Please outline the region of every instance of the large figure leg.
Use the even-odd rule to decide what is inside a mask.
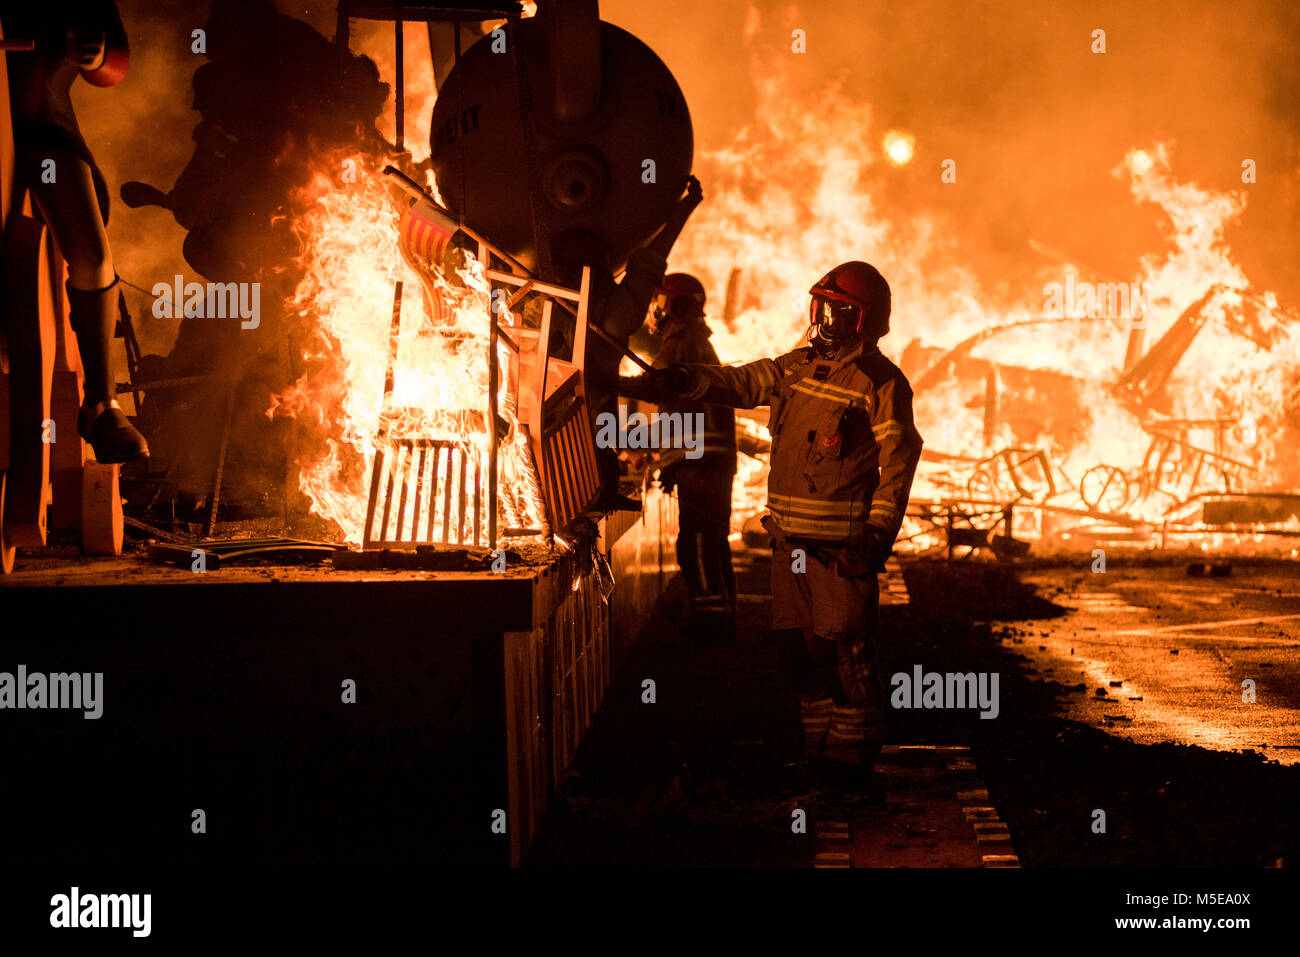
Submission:
[[[106,232],[96,198],[90,167],[80,155],[66,148],[50,146],[47,151],[54,164],[54,182],[35,182],[32,187],[34,199],[68,265],[69,277],[67,285],[71,325],[76,336],[85,378],[85,397],[78,419],[78,431],[92,446],[100,463],[118,463],[149,455],[146,441],[128,420],[115,399],[110,349],[118,313],[118,289]]]

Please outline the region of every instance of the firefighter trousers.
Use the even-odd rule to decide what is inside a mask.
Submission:
[[[676,542],[677,560],[686,582],[693,615],[709,618],[724,618],[727,623],[735,622],[735,580],[729,544],[732,474],[728,469],[680,465],[673,473],[679,507],[679,532]]]
[[[833,550],[799,549],[786,543],[774,546],[772,565],[773,629],[800,629],[809,655],[798,681],[805,743],[809,755],[856,766],[872,761],[883,740],[884,688],[878,659],[879,609],[879,586],[874,572],[857,578],[839,575]]]

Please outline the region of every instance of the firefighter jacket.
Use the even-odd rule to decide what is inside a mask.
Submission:
[[[903,373],[872,344],[855,347],[834,358],[819,357],[810,347],[738,366],[689,365],[691,398],[743,409],[770,404],[769,428],[772,442],[767,508],[788,541],[835,547],[868,547],[875,535],[890,545],[898,534],[923,443],[913,421],[911,389]]]
[[[686,458],[684,449],[664,449],[660,457],[661,467],[704,468],[721,470],[732,476],[736,473],[737,449],[734,414],[732,407],[682,399],[664,407],[667,411],[702,416],[703,429],[700,443],[701,457],[694,459]],[[661,369],[673,364],[703,363],[717,366],[719,359],[709,340],[712,333],[702,320],[683,324],[675,324],[668,330],[653,366]]]

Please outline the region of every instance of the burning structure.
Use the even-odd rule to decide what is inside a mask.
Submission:
[[[1217,193],[1177,179],[1170,145],[1132,149],[1115,170],[1137,201],[1157,211],[1173,249],[1145,257],[1136,277],[1099,276],[1049,245],[1031,241],[1032,253],[1058,263],[1024,301],[995,307],[981,299],[964,275],[917,275],[906,261],[921,240],[871,217],[870,209],[842,210],[850,179],[872,175],[874,145],[860,140],[826,149],[830,133],[814,120],[779,117],[769,127],[773,142],[720,151],[715,161],[732,163],[747,149],[752,163],[769,163],[810,177],[804,246],[820,245],[822,232],[841,237],[859,222],[862,243],[902,242],[899,301],[913,338],[896,353],[916,392],[918,425],[928,440],[906,536],[919,551],[1005,546],[1007,555],[1026,553],[1015,540],[1034,541],[1047,550],[1118,543],[1128,546],[1222,547],[1225,538],[1249,549],[1291,555],[1298,526],[1295,460],[1281,436],[1295,435],[1297,315],[1270,292],[1254,288],[1227,245],[1224,232],[1246,207],[1245,193]],[[759,232],[742,233],[739,219],[790,200],[767,185],[738,183],[711,208],[712,228],[735,239],[683,251],[695,269],[716,281],[728,276],[727,336],[719,347],[725,362],[754,354],[756,340],[783,349],[799,337],[800,276],[787,274],[776,265],[817,255],[781,253]],[[735,503],[739,522],[755,514],[764,473],[761,458],[752,460]],[[766,429],[754,423],[752,448],[763,448]],[[892,132],[883,141],[884,161],[894,164]],[[844,128],[836,114],[825,125]]]
[[[215,6],[207,29],[253,55],[268,41],[313,62],[325,88],[320,95],[292,86],[317,122],[245,137],[231,122],[228,99],[210,96],[219,69],[200,68],[194,81],[204,115],[195,158],[169,193],[136,181],[123,188],[128,206],[162,206],[189,230],[185,258],[208,276],[267,280],[285,302],[241,328],[268,332],[252,370],[232,368],[228,342],[208,337],[225,400],[215,410],[220,436],[206,508],[206,537],[193,552],[175,533],[132,519],[161,540],[150,551],[156,562],[188,563],[192,551],[200,571],[256,556],[289,560],[326,554],[341,573],[397,568],[458,573],[438,580],[449,604],[496,591],[507,617],[448,624],[476,646],[490,633],[487,694],[501,709],[487,725],[503,735],[513,858],[526,846],[557,775],[566,767],[624,648],[611,641],[612,622],[628,633],[663,588],[664,565],[641,556],[645,543],[666,533],[672,507],[639,483],[638,520],[625,522],[593,508],[609,479],[598,471],[591,407],[602,381],[601,350],[626,351],[606,327],[628,289],[613,276],[671,218],[693,154],[689,113],[670,72],[645,44],[601,19],[594,3],[553,4],[534,20],[516,5],[341,4],[330,67],[319,65],[321,38],[265,4]],[[218,534],[222,491],[236,477],[227,460],[238,397],[269,385],[262,423],[290,422],[289,491],[306,497],[314,522],[339,544]],[[164,363],[142,355],[125,307],[118,330],[127,342],[129,380],[118,392],[145,398],[165,427],[188,410],[210,415],[211,374],[179,377]],[[210,177],[227,184],[250,172],[260,177],[252,212],[271,236],[297,246],[292,258],[254,263],[234,252],[231,220],[208,214],[203,198]],[[373,101],[374,69],[349,52],[352,22],[386,23],[396,39],[394,141],[360,128]],[[410,23],[426,29],[433,72],[415,84],[438,84],[429,152],[418,160],[404,148],[404,30]],[[161,465],[127,476],[153,507],[173,478],[165,453]],[[186,287],[185,318],[204,319],[205,297]],[[619,609],[610,611],[611,563],[626,580]],[[108,496],[119,530],[105,551],[122,551],[121,502]],[[43,506],[45,475],[17,490]],[[325,122],[331,102],[345,103],[352,112]]]
[[[12,286],[8,313],[41,316],[9,339],[9,394],[36,394],[49,364],[58,389],[23,407],[5,444],[3,495],[6,574],[22,545],[13,607],[38,607],[54,572],[21,568],[60,540],[102,557],[121,554],[124,536],[150,545],[142,588],[184,581],[191,598],[168,597],[171,615],[245,628],[234,605],[259,609],[256,636],[299,634],[315,614],[347,633],[407,636],[437,608],[440,649],[411,654],[439,678],[441,719],[490,756],[466,807],[501,806],[513,823],[501,857],[519,861],[630,643],[673,577],[674,499],[653,484],[654,463],[625,461],[612,482],[593,427],[619,369],[634,370],[624,315],[647,250],[663,240],[692,170],[709,196],[672,255],[724,303],[712,340],[724,364],[788,352],[807,333],[808,284],[834,262],[870,257],[894,287],[895,332],[884,348],[913,384],[917,426],[927,442],[898,549],[906,555],[1014,559],[1094,547],[1295,554],[1300,530],[1300,318],[1236,251],[1232,230],[1258,202],[1247,189],[1184,171],[1187,146],[1145,131],[1106,157],[1106,187],[1124,193],[1135,255],[1091,264],[1098,247],[1036,221],[1030,240],[1005,225],[1020,272],[1009,282],[955,233],[959,219],[997,218],[967,193],[947,211],[931,190],[966,188],[969,161],[946,131],[819,81],[815,96],[796,96],[798,68],[772,54],[805,28],[796,13],[750,3],[727,8],[725,25],[749,64],[727,59],[728,93],[753,99],[754,120],[696,139],[718,78],[691,64],[676,74],[633,31],[601,20],[595,2],[416,4],[343,0],[306,23],[258,0],[214,3],[197,69],[167,61],[169,86],[193,72],[194,154],[182,168],[119,158],[114,177],[137,233],[182,228],[184,262],[211,287],[258,283],[263,314],[242,323],[192,312],[165,335],[146,278],[123,294],[119,331],[128,359],[116,392],[155,450],[150,465],[99,466],[78,441],[35,443],[34,422],[75,437],[77,371],[59,296],[57,254],[28,208],[5,208],[7,230],[27,229],[37,281]],[[733,544],[761,557],[771,436],[763,412],[737,418],[741,471],[733,490]],[[123,279],[151,275],[145,238],[124,242]],[[196,583],[224,565],[232,576],[225,596]],[[268,611],[270,583],[291,585],[286,610]],[[611,490],[639,499],[641,513],[607,508]],[[115,592],[106,605],[127,622],[133,595]],[[295,570],[247,572],[237,564],[258,559]],[[630,341],[643,354],[656,343],[638,329]]]

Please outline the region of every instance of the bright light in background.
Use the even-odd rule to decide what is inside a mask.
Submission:
[[[1134,172],[1140,175],[1144,174],[1150,171],[1153,166],[1153,162],[1149,154],[1144,150],[1132,150],[1131,157],[1131,165]]]
[[[890,163],[896,166],[904,166],[913,159],[915,150],[915,137],[911,134],[897,130],[890,130],[885,133],[883,140],[883,148],[886,156]]]

